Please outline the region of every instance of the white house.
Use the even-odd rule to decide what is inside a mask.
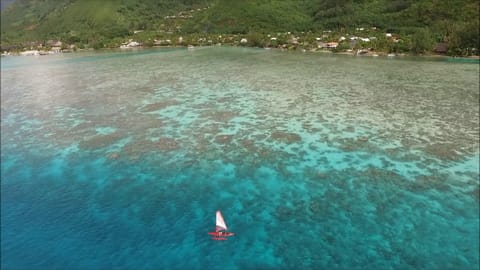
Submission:
[[[142,45],[140,43],[135,41],[132,41],[128,43],[127,46],[130,47],[136,47]]]
[[[338,42],[328,42],[327,44],[326,42],[326,47],[329,48],[337,48],[338,44]]]
[[[140,43],[135,41],[129,40],[129,42],[128,43],[124,43],[119,47],[122,48],[128,48],[140,46],[143,44]]]
[[[29,51],[24,51],[19,54],[23,56],[39,55],[39,51],[37,50],[27,50]]]
[[[333,49],[338,47],[338,42],[328,42],[326,43],[322,42],[318,42],[318,48],[326,48]]]

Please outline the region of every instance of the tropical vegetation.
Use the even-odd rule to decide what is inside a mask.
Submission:
[[[423,0],[235,0],[30,0],[15,0],[1,12],[1,50],[18,50],[40,44],[47,44],[47,40],[59,40],[66,44],[73,44],[77,48],[99,48],[118,47],[129,40],[135,40],[147,46],[160,45],[185,45],[234,44],[249,46],[312,49],[317,48],[318,38],[325,42],[343,40],[335,50],[342,50],[368,48],[372,50],[397,53],[407,52],[418,54],[433,52],[437,43],[445,44],[449,55],[479,55],[479,2],[475,0],[453,0],[445,1]],[[350,42],[352,37],[375,38],[368,41]],[[393,33],[393,38],[386,38],[385,33]],[[246,43],[240,42],[245,37]]]

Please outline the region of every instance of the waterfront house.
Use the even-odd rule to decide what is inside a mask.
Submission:
[[[39,51],[37,50],[27,50],[29,51],[24,51],[19,54],[23,56],[39,55]]]
[[[338,44],[338,42],[329,42],[327,43],[326,44],[326,48],[330,48],[334,49],[332,48],[337,48]]]
[[[123,44],[119,47],[122,48],[129,48],[141,46],[142,44],[138,42],[134,41],[133,42],[130,38],[129,42],[121,43]]]

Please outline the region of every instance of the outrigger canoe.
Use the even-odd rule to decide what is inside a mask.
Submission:
[[[235,234],[227,231],[228,229],[223,217],[219,209],[216,213],[216,224],[215,231],[213,232],[208,232],[208,234],[213,236],[212,239],[215,240],[227,240],[227,237],[232,236]]]

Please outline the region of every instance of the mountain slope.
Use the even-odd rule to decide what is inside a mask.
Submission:
[[[144,30],[151,33],[150,38],[162,32],[179,34],[216,33],[234,34],[311,31],[318,32],[329,30],[354,29],[360,27],[370,28],[374,26],[386,32],[393,32],[409,36],[414,40],[427,39],[427,43],[440,42],[447,42],[457,47],[474,48],[478,51],[479,35],[479,2],[474,0],[336,0],[157,0],[17,0],[2,11],[1,46],[38,40],[59,39],[72,43],[82,42],[88,44],[99,41],[118,40],[133,35],[133,30]]]
[[[210,9],[189,21],[184,26],[185,31],[190,32],[206,32],[229,33],[245,33],[251,31],[259,32],[278,31],[297,31],[312,30],[313,26],[313,18],[310,13],[309,8],[315,5],[314,1],[308,0],[281,1],[273,0],[257,1],[259,0],[244,0],[242,1],[228,0],[215,1]]]
[[[164,16],[189,8],[204,6],[209,1],[201,0],[163,0],[159,1],[151,0],[65,0],[61,1],[55,0],[18,0],[2,12],[2,42],[27,41],[36,39],[55,38],[65,39],[71,36],[77,36],[81,38],[93,38],[97,36],[103,36],[110,38],[128,35],[129,31],[136,29],[156,28]]]

